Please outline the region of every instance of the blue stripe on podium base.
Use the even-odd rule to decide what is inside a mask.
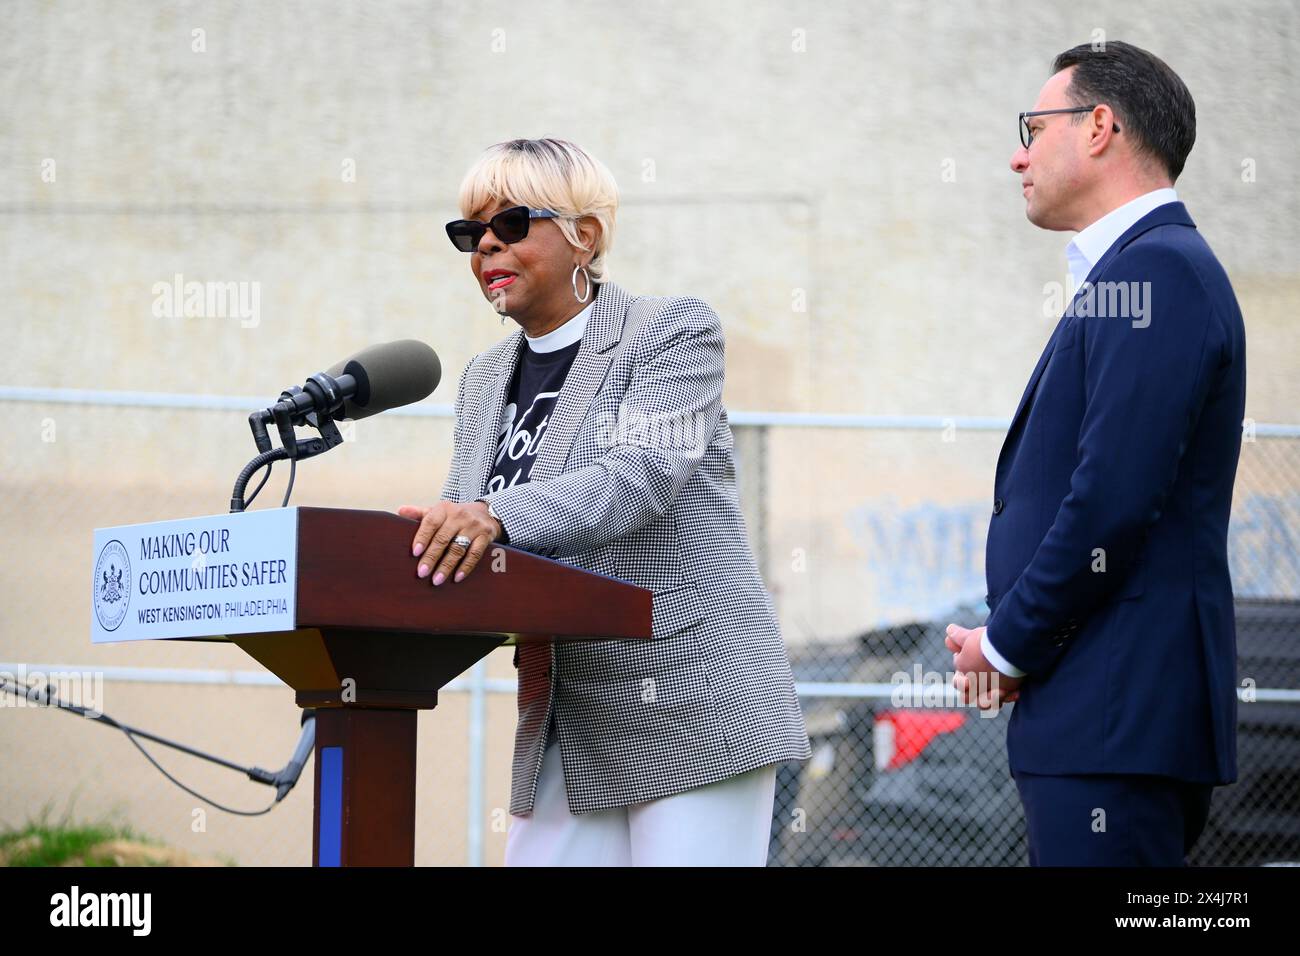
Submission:
[[[320,774],[318,856],[317,865],[323,867],[341,867],[342,786],[343,764],[343,748],[338,746],[320,748]]]

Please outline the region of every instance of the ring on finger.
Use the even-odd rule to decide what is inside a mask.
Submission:
[[[472,542],[472,539],[464,535],[456,535],[453,539],[453,543],[463,548],[468,548]]]

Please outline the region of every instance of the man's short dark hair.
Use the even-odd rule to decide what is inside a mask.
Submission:
[[[1110,106],[1124,135],[1130,136],[1137,151],[1151,156],[1161,164],[1173,182],[1180,175],[1195,140],[1195,105],[1190,92],[1179,76],[1163,60],[1140,48],[1118,40],[1077,46],[1058,55],[1054,62],[1053,73],[1075,66],[1066,94],[1075,105],[1104,104]]]

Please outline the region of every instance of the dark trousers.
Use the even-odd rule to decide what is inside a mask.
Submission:
[[[1022,772],[1014,774],[1026,816],[1030,866],[1102,866],[1129,867],[1152,866],[1175,867],[1185,865],[1185,858],[1204,828],[1208,815],[1213,786],[1148,775],[1039,775]]]

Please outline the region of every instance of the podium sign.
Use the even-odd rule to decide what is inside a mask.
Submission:
[[[298,512],[297,507],[173,520],[101,529],[94,531],[91,633],[92,643],[219,636],[294,629]]]
[[[410,546],[418,523],[391,513],[296,506],[101,529],[94,532],[92,642],[168,639],[228,639],[294,689],[296,704],[316,711],[313,861],[318,865],[412,865],[414,858],[417,711],[436,707],[438,690],[510,638],[522,643],[564,640],[653,640],[653,592],[504,545],[493,545],[476,571],[461,581],[436,587],[418,577]]]

